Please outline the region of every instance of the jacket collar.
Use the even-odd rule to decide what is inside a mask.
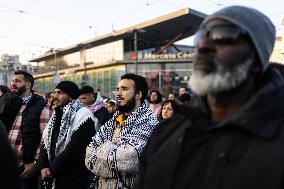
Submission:
[[[283,78],[277,71],[269,69],[265,73],[263,77],[261,86],[257,92],[251,98],[247,103],[234,113],[229,116],[225,119],[220,122],[214,127],[207,129],[212,130],[228,127],[233,127],[241,129],[246,131],[254,135],[261,137],[268,138],[273,136],[276,132],[279,127],[283,124],[284,120],[283,111],[284,113],[284,103],[283,99],[284,95],[284,85]],[[207,105],[206,101],[206,97],[195,97],[193,105],[197,107],[209,118],[210,116],[210,111]]]

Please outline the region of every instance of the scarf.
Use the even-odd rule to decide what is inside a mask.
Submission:
[[[32,97],[32,91],[28,96],[22,97],[24,105],[25,104],[27,104]]]
[[[118,147],[128,146],[132,146],[136,151],[139,158],[155,126],[159,123],[157,119],[150,108],[148,108],[146,100],[140,106],[125,119],[122,112],[116,111],[113,117],[103,125],[93,138],[89,146],[95,150],[96,150],[108,141],[112,141],[115,121],[120,122],[123,126],[120,131],[119,136],[115,145]],[[127,175],[121,175],[121,177],[115,176],[107,182],[115,185],[114,189],[123,188],[127,188],[124,186],[132,186],[128,188],[134,187],[135,179],[137,175],[125,174]],[[116,160],[117,156],[116,151],[118,149],[113,149],[109,152],[108,159],[108,167],[104,167],[101,169],[110,170],[113,176],[118,174],[114,168],[117,164]],[[97,161],[97,157],[98,156],[94,155],[86,160],[88,169],[92,170],[93,168],[92,163]],[[98,185],[99,177],[95,175],[94,180],[95,185]]]
[[[56,144],[55,155],[56,157],[63,152],[68,143],[71,141],[71,137],[74,132],[80,128],[80,126],[84,124],[87,120],[92,119],[96,125],[96,120],[93,115],[87,108],[83,107],[83,105],[78,98],[77,100],[73,100],[66,105],[63,109],[63,113],[61,121],[60,129],[57,141],[56,140]],[[51,159],[51,139],[53,127],[55,123],[56,117],[56,113],[54,112],[51,117],[45,129],[44,128],[43,137],[44,147],[46,148],[48,156],[49,162]]]
[[[104,107],[104,104],[103,99],[98,91],[97,95],[96,100],[92,106],[88,108],[90,109],[89,110],[93,113],[97,112],[99,110]]]

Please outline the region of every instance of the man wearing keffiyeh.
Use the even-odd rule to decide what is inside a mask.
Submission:
[[[85,163],[88,169],[92,171],[95,175],[93,188],[98,189],[116,189],[133,188],[139,167],[139,158],[145,145],[152,131],[159,122],[151,110],[147,107],[146,98],[148,91],[148,86],[145,78],[141,76],[133,74],[126,74],[122,76],[120,81],[117,86],[117,94],[118,110],[110,120],[104,124],[92,139],[92,141],[87,148],[86,153]]]
[[[83,105],[78,98],[80,94],[80,90],[76,84],[70,81],[61,81],[56,87],[54,91],[54,98],[57,106],[44,131],[43,136],[43,146],[41,149],[38,164],[38,166],[41,171],[41,176],[44,181],[48,180],[54,189],[73,189],[86,188],[88,183],[88,171],[84,165],[84,152],[86,147],[91,140],[91,138],[95,133],[95,124],[97,124],[97,120],[93,115],[90,110],[83,106]]]

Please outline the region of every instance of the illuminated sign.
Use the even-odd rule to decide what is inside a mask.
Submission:
[[[172,53],[162,54],[144,53],[138,53],[137,59],[140,60],[162,60],[179,59],[192,59],[193,57],[193,52],[180,52],[176,53]],[[135,60],[135,53],[130,53],[130,60]]]

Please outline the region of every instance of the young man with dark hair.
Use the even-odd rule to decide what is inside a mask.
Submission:
[[[230,6],[222,9],[205,18],[197,32],[195,42],[196,46],[194,58],[193,73],[190,79],[190,85],[195,94],[192,98],[190,106],[172,119],[162,125],[151,137],[143,153],[141,160],[142,171],[137,189],[161,188],[166,189],[190,189],[194,188],[227,189],[282,189],[284,185],[283,179],[284,175],[284,99],[284,82],[283,77],[276,68],[268,67],[268,61],[274,46],[275,38],[275,28],[270,19],[256,9],[240,6]]]
[[[148,92],[148,87],[145,77],[129,73],[122,76],[117,86],[117,102],[118,110],[108,122],[106,122],[96,134],[86,150],[85,164],[95,175],[94,184],[94,188],[106,188],[110,189],[129,188],[133,188],[138,171],[139,163],[139,159],[143,149],[154,127],[159,123],[153,112],[147,107],[146,97]]]
[[[21,97],[23,102],[23,103],[17,115],[9,133],[9,137],[10,143],[12,147],[16,153],[18,159],[19,165],[22,169],[21,177],[21,181],[24,189],[37,189],[38,186],[37,181],[37,176],[33,172],[35,163],[38,157],[39,150],[42,133],[48,121],[50,116],[47,111],[44,110],[44,107],[46,107],[46,103],[43,97],[38,95],[34,93],[33,88],[34,80],[32,75],[24,71],[20,70],[15,72],[13,77],[12,86],[13,93]]]
[[[80,94],[79,98],[84,105],[84,106],[89,107],[94,103],[95,99],[94,92],[94,88],[88,85],[84,86],[80,89]]]
[[[17,70],[19,71],[15,71],[14,75],[17,76],[18,76],[22,77],[25,82],[29,83],[30,87],[30,89],[33,89],[34,81],[34,80],[33,76],[29,73],[25,71],[21,70]],[[24,88],[21,88],[17,90],[16,94],[20,96],[24,92]]]
[[[80,94],[79,98],[84,105],[84,106],[89,108],[94,115],[98,120],[98,124],[96,126],[96,130],[97,130],[111,118],[111,114],[108,111],[105,106],[102,98],[99,92],[98,91],[95,95],[94,90],[94,88],[88,85],[86,85],[80,89]]]
[[[42,179],[45,181],[50,181],[50,183],[54,189],[86,189],[89,181],[88,176],[89,176],[89,172],[84,164],[84,153],[86,148],[95,132],[95,124],[97,124],[97,120],[93,115],[90,110],[83,106],[79,99],[80,91],[78,87],[74,82],[68,81],[62,81],[55,87],[54,94],[54,98],[57,106],[44,131],[43,136],[43,145],[40,152],[39,160],[37,165],[41,172]]]

